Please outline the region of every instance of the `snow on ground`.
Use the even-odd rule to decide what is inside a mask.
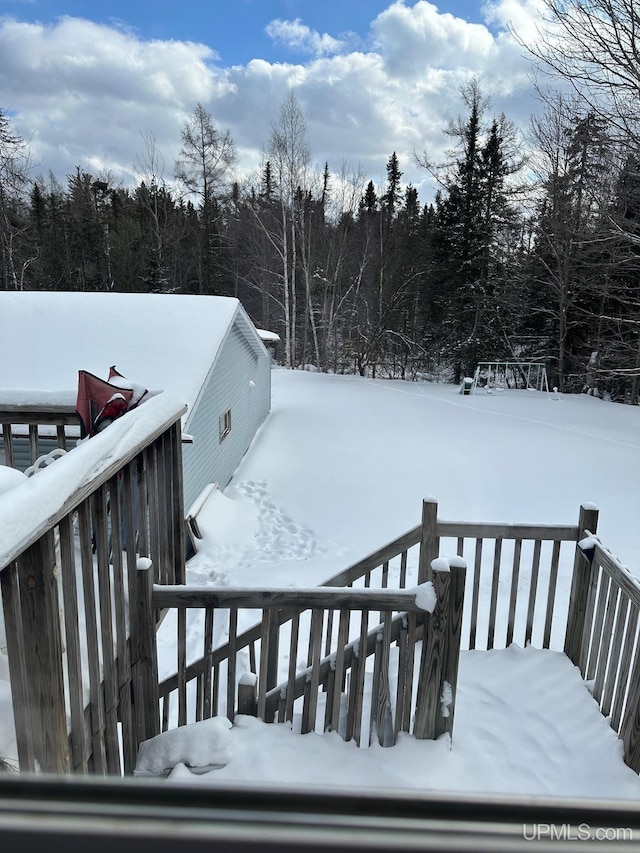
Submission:
[[[590,501],[601,508],[599,532],[605,544],[632,569],[640,569],[637,520],[640,515],[640,409],[607,403],[586,396],[558,398],[524,391],[462,396],[450,385],[382,381],[273,370],[273,409],[225,492],[213,491],[197,518],[205,538],[188,568],[188,583],[245,586],[309,586],[319,583],[419,522],[423,496],[435,495],[442,519],[574,524],[580,503]],[[359,749],[333,733],[298,735],[286,725],[268,725],[249,717],[237,717],[232,727],[221,718],[192,725],[148,745],[144,759],[155,772],[171,766],[170,782],[216,786],[234,783],[399,789],[633,799],[640,797],[640,780],[622,761],[621,746],[570,662],[561,653],[514,645],[507,650],[462,652],[452,750],[447,737],[428,743],[403,734],[394,748]],[[170,670],[175,656],[170,618],[165,619],[159,640],[161,676]],[[11,695],[6,673],[0,665],[0,721],[11,720]],[[15,741],[10,727],[0,724],[0,757],[15,757]],[[188,658],[201,655],[202,632],[194,623],[188,633]],[[5,527],[27,484],[17,484],[5,498]],[[99,435],[77,457],[76,463],[98,464]],[[218,768],[195,776],[184,764]],[[115,424],[101,438],[110,442],[120,438]],[[54,467],[38,475],[42,482],[56,478]]]
[[[273,370],[273,409],[224,494],[215,491],[198,517],[204,536],[199,553],[188,565],[188,583],[245,586],[307,586],[319,583],[419,522],[423,496],[437,497],[440,517],[460,520],[574,524],[581,502],[593,502],[601,509],[599,535],[630,569],[640,568],[637,522],[640,512],[640,410],[584,396],[560,397],[523,391],[462,396],[450,385],[383,381]],[[332,734],[297,735],[286,725],[269,725],[240,716],[231,729],[216,723],[216,737],[202,736],[200,761],[193,761],[194,726],[184,733],[190,763],[205,765],[219,761],[221,744],[231,757],[224,767],[196,776],[179,760],[180,744],[173,741],[171,781],[215,785],[239,782],[389,788],[465,792],[635,799],[640,796],[640,780],[622,761],[621,744],[599,712],[575,667],[559,652],[512,646],[507,650],[462,652],[452,750],[447,737],[427,743],[402,734],[396,747],[360,749]],[[199,656],[200,631],[191,629],[189,657]],[[170,643],[161,639],[161,669],[169,667]],[[153,745],[147,754],[162,762],[166,754]]]
[[[463,396],[451,385],[372,380],[277,369],[273,371],[272,411],[220,500],[234,501],[238,525],[243,513],[256,529],[239,544],[235,524],[228,539],[221,524],[212,547],[191,563],[194,581],[214,580],[249,586],[260,583],[302,586],[321,582],[420,522],[422,498],[432,495],[439,501],[439,517],[452,520],[575,524],[581,502],[594,502],[600,509],[599,535],[626,565],[640,569],[640,539],[636,533],[640,509],[640,408],[608,403],[586,395],[553,397],[535,392],[519,391]]]

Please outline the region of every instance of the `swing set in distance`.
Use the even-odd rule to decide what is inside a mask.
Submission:
[[[489,361],[478,363],[473,379],[472,392],[479,388],[483,388],[488,391],[492,390],[523,389],[549,392],[546,367],[544,363],[509,361]]]

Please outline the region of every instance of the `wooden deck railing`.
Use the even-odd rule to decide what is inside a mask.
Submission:
[[[577,554],[572,609],[570,613],[565,652],[579,668],[602,712],[623,742],[625,763],[640,773],[640,633],[639,628],[640,596],[640,580],[632,575],[596,538],[588,533]]]
[[[588,505],[581,507],[577,525],[473,523],[438,519],[435,499],[426,499],[423,503],[422,522],[392,542],[329,579],[324,585],[383,588],[411,586],[431,579],[431,561],[440,555],[459,555],[468,565],[466,584],[462,648],[475,649],[504,648],[514,641],[525,645],[531,642],[542,648],[563,648],[576,544],[587,529],[596,531],[598,512]]]
[[[432,498],[424,501],[422,523],[326,581],[322,587],[345,588],[364,593],[400,591],[437,579],[431,568],[439,554],[459,557],[470,566],[461,592],[465,604],[455,616],[463,621],[456,626],[462,648],[479,649],[505,648],[512,642],[533,643],[542,648],[562,648],[565,638],[571,581],[577,542],[587,528],[597,526],[597,511],[583,506],[576,525],[536,525],[452,522],[437,519],[437,503]],[[374,680],[379,669],[377,637],[383,638],[382,649],[395,645],[393,653],[400,655],[400,673],[408,672],[406,641],[412,647],[424,637],[421,623],[406,630],[408,616],[386,618],[381,607],[378,619],[353,616],[326,606],[321,617],[314,611],[282,607],[263,610],[262,621],[238,633],[238,608],[232,606],[227,613],[229,640],[215,644],[213,610],[204,617],[203,656],[186,665],[187,610],[183,607],[177,610],[176,673],[163,680],[158,691],[162,704],[162,730],[222,712],[232,719],[238,707],[236,690],[239,668],[259,675],[258,689],[264,700],[259,703],[258,715],[267,720],[293,720],[293,704],[303,699],[300,715],[300,731],[309,730],[309,684],[316,682],[329,697],[325,709],[324,728],[335,729],[338,722],[332,705],[337,694],[332,673],[337,661],[356,678],[364,678],[354,650],[366,648],[366,657],[371,658],[370,677]],[[415,704],[411,686],[403,685],[394,712],[394,735],[401,730],[408,731],[405,718],[396,708],[405,689]],[[310,642],[306,668],[296,671],[298,642]],[[424,658],[424,665],[438,666],[438,653]],[[355,733],[351,725],[344,725],[341,732],[349,738]],[[314,665],[314,641],[323,652]],[[281,671],[286,661],[289,671]],[[346,702],[354,702],[350,692]],[[261,657],[260,648],[269,650]]]
[[[503,648],[515,642],[565,650],[593,686],[594,696],[625,744],[625,759],[636,771],[640,766],[640,584],[595,539],[598,510],[583,505],[577,524],[557,526],[451,522],[438,519],[436,501],[425,500],[421,524],[312,590],[193,590],[174,587],[185,581],[179,410],[166,411],[159,396],[37,475],[33,495],[47,495],[34,512],[24,484],[0,520],[0,577],[21,769],[131,772],[140,741],[172,726],[249,708],[266,720],[288,720],[304,731],[333,729],[364,744],[374,732],[383,744],[391,743],[400,730],[429,738],[450,730],[453,721],[440,713],[444,682],[455,687],[459,648],[482,649]],[[177,611],[176,672],[158,683],[155,659],[157,614],[170,608]],[[187,620],[200,610],[203,657],[187,663]],[[416,604],[415,589],[434,584],[436,614],[432,617]],[[101,458],[101,444],[120,431],[123,436],[113,457]],[[256,624],[239,632],[239,614],[255,613]],[[452,572],[434,571],[443,555],[448,556]],[[82,453],[88,464],[74,486]],[[144,417],[144,428],[135,432],[138,417]]]
[[[431,563],[440,554],[461,556],[467,565],[461,648],[505,648],[511,641],[561,649],[563,645],[575,546],[588,524],[595,531],[598,513],[582,507],[577,525],[538,525],[452,522],[438,519],[436,500],[428,499],[423,502],[422,522],[389,543],[328,579],[322,586],[361,589],[404,589],[432,579]],[[237,631],[237,613],[231,611],[229,627],[231,638],[189,663],[179,654],[175,673],[163,680],[161,686],[163,731],[172,725],[184,725],[188,719],[184,685],[191,683],[202,685],[204,678],[210,678],[214,697],[218,696],[225,666],[235,667],[236,657],[245,655],[250,671],[255,672],[262,631],[260,622],[241,632]],[[290,629],[292,614],[285,609],[271,615],[271,661],[262,684],[270,691],[269,712],[282,683],[277,671],[277,635]],[[178,612],[176,647],[185,648],[186,613]],[[327,610],[325,637],[335,632],[333,611]],[[215,706],[228,715],[234,712],[234,702],[229,698]],[[211,627],[205,626],[205,648]],[[518,588],[525,584],[526,592],[518,593]]]
[[[139,741],[149,736],[143,701],[136,700],[137,669],[140,665],[137,620],[129,618],[129,602],[135,594],[136,573],[131,570],[141,556],[153,559],[159,583],[184,583],[184,542],[180,419],[184,409],[159,394],[6,495],[0,520],[0,579],[20,770],[117,772],[134,769]]]
[[[180,718],[191,723],[223,712],[232,720],[236,711],[253,713],[267,722],[290,720],[300,732],[333,730],[361,745],[376,737],[383,747],[392,745],[399,731],[412,732],[419,738],[433,738],[452,730],[465,566],[459,559],[434,574],[434,585],[406,590],[327,588],[265,590],[153,587],[145,610],[150,614],[155,609],[178,609],[179,636],[183,636],[187,610],[202,609],[207,666],[193,675],[190,692],[186,675],[184,639],[178,641],[177,677],[165,680],[158,688],[157,697],[163,704],[163,730],[168,726],[169,695],[177,693]],[[253,679],[236,670],[238,611],[261,609],[260,636]],[[229,626],[229,641],[222,650],[212,648],[215,620],[221,616]],[[148,660],[152,659],[156,647],[153,620],[147,623]],[[441,704],[445,683],[451,688],[448,712],[443,718]],[[422,660],[415,659],[418,639],[422,640]],[[298,668],[301,653],[306,655],[306,667]],[[369,673],[366,668],[369,657],[374,662]],[[282,674],[282,682],[269,687]],[[436,613],[432,624],[430,617],[431,609]],[[141,591],[150,587],[141,582]],[[414,667],[419,678],[414,682]]]
[[[0,424],[2,428],[0,439],[0,447],[4,454],[4,464],[13,467],[25,468],[33,464],[42,453],[50,451],[54,446],[66,450],[70,450],[80,436],[80,418],[74,406],[55,403],[44,405],[10,404],[0,402]]]

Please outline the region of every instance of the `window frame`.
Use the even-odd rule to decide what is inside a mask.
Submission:
[[[219,443],[222,443],[229,434],[230,434],[232,425],[231,412],[231,408],[228,408],[224,413],[219,416]]]

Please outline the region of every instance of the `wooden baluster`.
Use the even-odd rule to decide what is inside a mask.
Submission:
[[[549,581],[543,644],[543,648],[551,648],[551,634],[555,605],[555,601],[561,541],[554,541],[553,545]]]
[[[400,572],[399,581],[399,587],[403,590],[406,586],[407,562],[407,550],[403,550],[401,554]]]
[[[470,620],[468,649],[475,649],[477,640],[477,627],[479,600],[481,572],[482,570],[482,558],[483,538],[476,538],[475,543],[474,570],[472,592],[472,598]]]
[[[364,691],[367,657],[368,631],[368,626],[369,610],[361,610],[361,626],[357,664],[355,667],[355,678],[354,675],[354,668],[352,665],[352,679],[355,683],[352,687],[355,691],[355,699],[353,723],[353,732],[358,746],[361,746],[362,736],[364,695]]]
[[[204,645],[203,700],[203,719],[210,719],[215,713],[212,707],[212,658],[213,644],[214,612],[214,608],[206,608],[205,613]]]
[[[36,768],[36,757],[39,761],[41,750],[40,744],[36,742],[36,733],[40,728],[34,719],[40,710],[32,701],[30,689],[30,676],[27,660],[31,658],[26,649],[26,637],[23,625],[20,603],[20,584],[17,563],[12,563],[0,573],[0,581],[11,683],[11,689],[19,766],[21,772],[34,772]]]
[[[309,664],[311,668],[311,674],[308,680],[309,687],[305,692],[305,700],[303,706],[303,711],[301,731],[304,734],[315,730],[319,689],[319,666],[321,653],[324,613],[322,609],[314,608],[312,612],[309,642]]]
[[[292,615],[290,634],[289,658],[288,677],[286,692],[285,713],[286,721],[293,721],[294,699],[294,685],[296,674],[298,650],[300,610],[298,610]]]
[[[494,554],[489,616],[487,644],[487,649],[494,649],[498,595],[501,561],[502,539],[496,539],[494,543]]]
[[[350,619],[350,612],[347,608],[340,611],[340,617],[336,650],[333,699],[332,703],[330,728],[334,731],[339,731],[340,719],[341,702],[345,672],[345,648],[348,642]]]
[[[593,573],[591,564],[580,549],[577,545],[574,558],[572,582],[564,649],[565,653],[575,665],[579,666],[584,676],[586,648],[584,641],[588,631],[587,618],[588,603],[593,580]],[[588,504],[580,507],[577,536],[579,541],[589,532],[595,535],[598,521],[598,510]]]
[[[227,699],[226,714],[229,720],[233,721],[235,711],[236,691],[236,665],[237,643],[237,607],[229,607],[229,645],[228,643],[229,654],[227,662]],[[263,648],[261,644],[261,664],[260,693],[263,694],[264,690],[265,677],[262,674]],[[260,716],[260,709],[257,714]]]
[[[515,622],[517,600],[519,576],[522,547],[522,539],[516,539],[514,545],[514,552],[512,568],[508,621],[505,647],[510,646],[513,641]]]
[[[177,609],[177,664],[178,686],[178,726],[186,725],[188,720],[187,713],[187,694],[186,671],[186,633],[187,611],[183,606]]]
[[[533,632],[534,618],[536,607],[536,599],[539,573],[541,549],[542,545],[541,540],[537,539],[534,544],[531,573],[529,588],[529,594],[525,635],[525,646],[531,642]]]
[[[99,773],[107,773],[104,737],[104,712],[99,665],[98,627],[97,626],[92,534],[90,505],[91,497],[78,506],[78,520],[82,576],[84,611],[86,631],[86,643],[89,675],[90,699],[90,719],[92,743],[92,771]],[[136,708],[142,715],[145,711],[141,706]],[[136,726],[139,731],[139,725],[144,726],[144,722]]]
[[[620,677],[620,683],[618,687],[611,712],[611,727],[619,733],[626,692],[626,686],[629,682],[630,676],[633,650],[636,640],[638,621],[638,607],[630,603],[630,610],[625,629],[619,669]]]
[[[389,747],[395,744],[395,736],[390,694],[389,673],[391,634],[391,624],[392,614],[388,610],[383,617],[383,627],[380,652],[380,661],[377,690],[372,696],[372,702],[376,704],[377,711],[376,718],[376,725],[378,741],[382,747]]]

